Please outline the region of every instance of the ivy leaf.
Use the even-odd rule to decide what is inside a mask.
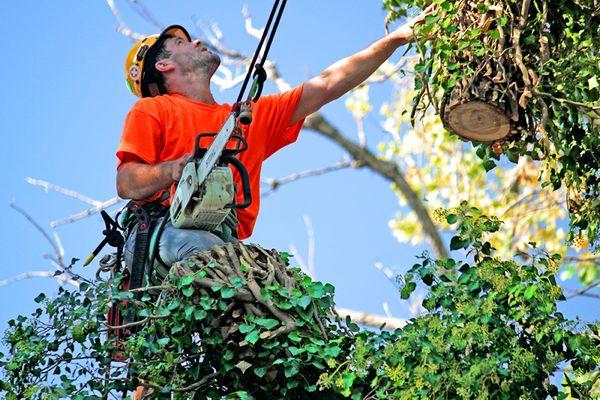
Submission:
[[[289,378],[297,374],[298,372],[299,371],[297,366],[295,365],[287,365],[284,370],[284,374],[286,378]]]
[[[261,378],[266,374],[267,368],[265,367],[258,367],[253,370],[254,374]]]
[[[191,297],[194,293],[195,290],[193,286],[189,286],[182,289],[182,294],[186,297]]]
[[[259,318],[254,321],[256,325],[262,326],[263,327],[267,329],[271,329],[278,325],[280,321],[273,319],[271,319]]]
[[[180,285],[183,286],[187,286],[194,282],[195,277],[192,275],[188,276],[185,276],[180,279]]]
[[[469,242],[468,240],[465,240],[458,236],[453,236],[450,243],[450,249],[452,250],[456,250],[460,249],[465,248],[468,246]]]
[[[299,335],[298,331],[292,331],[292,332],[288,334],[288,337],[291,341],[296,342],[301,342],[302,340],[302,339]]]
[[[239,329],[240,333],[245,334],[255,329],[256,326],[253,324],[240,324]]]
[[[240,361],[234,366],[237,368],[241,370],[243,374],[244,373],[245,373],[248,368],[252,367],[252,364],[244,360]]]
[[[44,301],[46,299],[46,295],[44,293],[40,293],[34,300],[36,303],[40,303]]]
[[[258,341],[260,335],[258,330],[254,330],[247,335],[245,336],[244,340],[253,345]]]
[[[483,166],[486,172],[488,172],[496,167],[496,163],[492,160],[486,160],[485,162],[484,160]]]
[[[223,286],[221,290],[221,297],[224,299],[228,299],[234,297],[234,296],[236,292],[235,288],[227,286]]]
[[[293,346],[289,346],[288,349],[290,352],[294,357],[304,352],[304,350],[300,348]]]
[[[312,300],[312,296],[308,295],[305,295],[298,300],[298,304],[304,309],[305,309],[311,304]]]
[[[589,90],[592,90],[599,87],[598,80],[597,82],[597,78],[595,75],[588,80],[588,84]]]

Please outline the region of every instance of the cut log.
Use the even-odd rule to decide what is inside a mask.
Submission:
[[[451,106],[445,114],[444,123],[445,128],[468,140],[480,142],[494,142],[502,139],[509,135],[511,129],[510,118],[504,111],[497,107],[482,101],[476,100],[458,104]]]

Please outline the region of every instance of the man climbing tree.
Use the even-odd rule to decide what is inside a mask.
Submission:
[[[135,44],[128,54],[125,67],[127,84],[134,95],[142,97],[128,114],[118,151],[117,190],[120,197],[135,200],[144,207],[135,210],[147,214],[150,219],[163,216],[162,208],[170,203],[169,188],[171,197],[194,148],[194,138],[200,133],[218,131],[232,110],[232,106],[216,102],[210,90],[210,80],[220,64],[220,57],[208,50],[200,40],[193,40],[182,26],[174,25],[165,29],[161,34],[147,37]],[[219,227],[211,231],[192,229],[180,230],[167,223],[161,235],[156,256],[163,266],[167,266],[190,255],[195,251],[209,248],[215,245],[248,238],[251,234],[259,211],[259,187],[262,162],[281,148],[295,141],[305,118],[326,104],[338,98],[364,81],[401,46],[413,39],[413,28],[435,10],[431,5],[422,13],[365,49],[332,65],[317,76],[282,94],[261,97],[253,106],[253,122],[244,129],[243,135],[248,144],[248,149],[240,153],[239,158],[248,171],[252,200],[250,205],[227,218]],[[125,253],[125,261],[131,265],[137,235],[130,233]],[[236,175],[236,184],[241,185],[240,176]],[[238,201],[243,197],[241,192],[237,193]]]

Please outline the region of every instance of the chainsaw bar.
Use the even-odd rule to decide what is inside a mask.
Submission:
[[[227,119],[207,150],[204,156],[199,161],[195,158],[186,164],[182,172],[182,176],[177,186],[171,206],[171,219],[176,227],[181,224],[179,222],[181,214],[185,214],[189,207],[193,197],[199,190],[219,160],[231,136],[236,129],[236,117],[233,111]]]

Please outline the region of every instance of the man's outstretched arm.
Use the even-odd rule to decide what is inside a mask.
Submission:
[[[329,67],[320,74],[304,83],[303,93],[292,117],[290,124],[297,122],[320,109],[324,105],[338,98],[363,82],[377,70],[394,52],[399,47],[411,41],[413,34],[414,25],[421,23],[426,17],[434,12],[434,5],[430,6],[418,16],[410,20],[393,32],[374,43],[367,48],[353,55],[339,61]]]

